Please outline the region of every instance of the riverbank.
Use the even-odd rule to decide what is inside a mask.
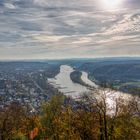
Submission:
[[[71,80],[70,75],[73,71],[74,73],[74,69],[70,66],[66,65],[61,65],[60,68],[60,72],[59,74],[54,77],[56,78],[50,78],[49,77],[48,82],[56,88],[65,95],[70,96],[74,98],[78,98],[80,96],[84,93],[88,93],[90,91],[87,89],[88,88],[77,83],[75,83]]]
[[[60,68],[60,73],[54,78],[48,79],[48,80],[50,83],[52,85],[65,95],[68,96],[69,96],[75,99],[78,98],[78,99],[85,94],[91,95],[91,98],[96,98],[100,100],[105,97],[107,102],[108,110],[115,110],[111,108],[116,106],[116,100],[120,98],[128,101],[129,100],[131,99],[131,95],[118,91],[110,89],[111,88],[103,88],[97,85],[89,79],[88,78],[88,73],[84,72],[82,72],[81,79],[84,82],[92,87],[93,88],[90,88],[86,86],[76,83],[73,82],[70,77],[71,73],[75,71],[74,70],[71,66],[65,65],[61,65]]]

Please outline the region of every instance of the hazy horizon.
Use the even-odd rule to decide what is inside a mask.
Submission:
[[[81,58],[83,57],[79,58],[81,57],[77,58],[79,57],[75,58],[77,57],[73,58],[60,58],[54,59],[56,58],[50,58],[50,59],[48,58],[44,59],[46,58],[40,59],[0,59],[0,62],[40,62],[55,61],[61,61],[65,60],[63,61],[67,60],[65,61],[69,60],[67,61],[71,60],[75,60],[73,61],[78,60],[140,60],[140,56],[121,56],[117,57],[115,56],[113,57],[96,57],[92,58],[94,57]]]
[[[78,0],[80,1],[72,0],[53,0],[49,1],[45,0],[0,0],[0,61],[9,60],[26,60],[63,59],[88,58],[121,57],[140,57],[140,0],[113,0],[115,1],[107,0]]]

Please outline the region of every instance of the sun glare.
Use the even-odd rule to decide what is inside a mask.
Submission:
[[[104,9],[112,10],[115,9],[120,8],[122,4],[123,0],[101,0],[101,4]]]

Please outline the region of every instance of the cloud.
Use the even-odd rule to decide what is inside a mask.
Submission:
[[[39,41],[40,42],[44,42],[48,43],[51,42],[55,43],[68,36],[64,36],[50,35],[36,35],[31,37],[35,38],[34,39]]]
[[[140,21],[140,13],[133,13],[131,14],[125,14],[123,18],[124,19],[122,19],[117,22],[110,28],[106,31],[106,34],[114,34],[125,33],[123,34],[129,33],[133,33],[140,32],[140,23],[139,25]]]
[[[0,0],[0,59],[20,59],[27,58],[29,59],[44,58],[87,57],[97,57],[115,55],[113,56],[140,55],[139,45],[140,41],[140,10],[136,7],[140,6],[140,2],[137,0],[128,0],[123,9],[112,11],[106,11],[99,8],[96,0],[78,0],[49,0]]]
[[[7,8],[11,9],[15,9],[16,7],[11,3],[4,3],[4,6]]]

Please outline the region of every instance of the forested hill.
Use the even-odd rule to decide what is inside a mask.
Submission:
[[[84,71],[88,72],[89,76],[90,79],[94,81],[98,84],[101,85],[105,83],[111,84],[112,85],[116,88],[122,91],[126,92],[139,94],[140,92],[140,59],[137,58],[136,60],[134,59],[125,59],[118,58],[114,59],[98,59],[75,62],[75,63],[73,62],[72,64],[76,69],[80,71]]]

